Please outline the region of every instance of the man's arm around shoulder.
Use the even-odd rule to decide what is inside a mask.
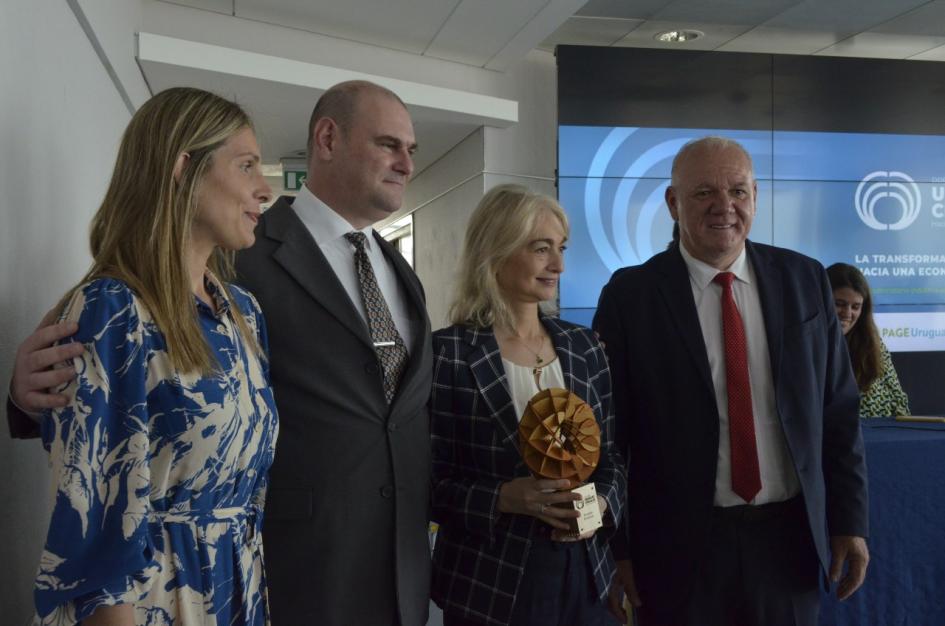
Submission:
[[[70,381],[76,374],[69,361],[82,353],[84,346],[80,343],[66,343],[57,345],[57,342],[74,334],[79,329],[75,322],[54,323],[57,313],[52,309],[44,317],[35,331],[18,347],[14,363],[14,371],[6,404],[7,418],[12,438],[35,438],[40,436],[38,417],[43,410],[65,406],[68,401],[67,396],[49,391]]]

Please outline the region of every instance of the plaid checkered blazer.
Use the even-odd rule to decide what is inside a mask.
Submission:
[[[530,475],[518,448],[518,421],[497,342],[491,329],[477,329],[456,325],[433,333],[434,377],[431,401],[431,427],[433,451],[433,517],[440,525],[434,552],[432,599],[447,613],[491,625],[508,624],[532,540],[549,527],[533,516],[499,513],[499,487],[509,480]],[[566,385],[592,407],[602,429],[602,455],[592,478],[599,494],[608,501],[604,527],[585,543],[595,585],[602,599],[606,595],[615,567],[607,542],[625,505],[626,485],[622,460],[615,447],[609,371],[602,347],[589,329],[545,316],[541,319],[554,345]]]

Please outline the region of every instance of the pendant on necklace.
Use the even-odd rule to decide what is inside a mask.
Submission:
[[[535,384],[538,390],[541,391],[542,387],[541,386],[541,381],[542,369],[536,366],[533,370],[533,376]]]

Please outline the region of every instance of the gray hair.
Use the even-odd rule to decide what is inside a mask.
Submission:
[[[750,155],[746,149],[737,141],[721,136],[707,136],[691,140],[682,147],[673,159],[671,173],[672,180],[671,184],[676,186],[676,180],[677,172],[682,162],[690,156],[690,154],[701,149],[716,151],[720,151],[728,149],[735,149],[741,152],[747,160],[752,179],[754,179],[753,163]]]

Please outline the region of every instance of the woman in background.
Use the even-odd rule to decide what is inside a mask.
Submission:
[[[826,269],[832,287],[836,309],[847,344],[856,380],[861,393],[860,417],[888,417],[909,414],[908,398],[901,386],[889,353],[882,341],[875,325],[872,312],[872,300],[868,283],[862,273],[854,266],[837,262]]]
[[[86,351],[74,360],[77,376],[60,391],[70,399],[65,407],[45,412],[41,426],[44,444],[51,456],[54,503],[34,590],[38,624],[62,626],[194,625],[268,625],[260,530],[267,477],[277,434],[277,419],[265,361],[266,333],[260,308],[250,293],[221,281],[230,274],[226,252],[251,246],[261,205],[272,193],[260,172],[260,155],[251,121],[240,106],[204,91],[179,87],[159,93],[137,110],[123,136],[110,185],[91,225],[92,268],[62,302],[62,318],[79,323],[73,340],[83,343]]]
[[[607,540],[619,520],[625,501],[625,474],[615,447],[609,371],[602,348],[591,330],[542,314],[539,303],[555,299],[568,229],[567,218],[556,200],[514,185],[501,185],[488,192],[470,218],[460,265],[457,293],[450,314],[453,325],[434,333],[434,381],[431,399],[433,450],[433,517],[440,525],[434,552],[433,600],[444,610],[444,625],[509,624],[516,626],[595,625],[613,623],[604,600],[615,569]],[[566,520],[577,513],[552,505],[575,500],[569,481],[531,478],[518,449],[518,425],[527,403],[541,388],[567,388],[591,406],[601,429],[601,457],[593,476],[606,528],[577,537],[569,535]]]

